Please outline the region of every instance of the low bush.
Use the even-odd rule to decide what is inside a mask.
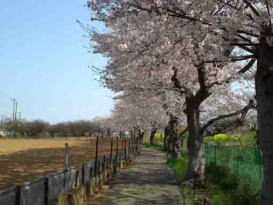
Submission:
[[[209,144],[225,146],[232,145],[236,145],[242,147],[252,147],[257,145],[256,138],[256,132],[254,131],[245,131],[238,134],[218,134],[213,136],[209,136],[205,138],[205,142]]]
[[[240,143],[239,142],[239,140],[240,136],[238,135],[219,134],[209,137],[207,137],[205,138],[205,142],[210,144],[219,145],[236,144]]]
[[[219,187],[215,186],[212,182],[208,182],[207,184],[207,188],[205,189],[194,189],[184,186],[181,187],[181,193],[185,204],[188,205],[202,204],[206,204],[205,200],[206,201],[210,201],[212,205],[232,205],[232,203],[230,203],[231,199],[230,195],[225,195],[224,191],[222,191]],[[174,159],[169,157],[167,158],[167,162],[172,168],[175,174],[176,178],[179,183],[181,183],[186,180],[185,179],[186,172],[187,170],[189,157],[188,156],[186,152],[176,159]]]
[[[167,163],[173,168],[176,178],[176,180],[180,183],[185,180],[185,177],[188,165],[188,155],[186,154],[182,154],[181,156],[176,159],[170,158],[172,157],[167,157]]]
[[[230,169],[228,167],[224,166],[219,166],[213,163],[210,163],[210,164],[206,166],[206,177],[207,181],[220,186],[223,191],[227,191],[235,189],[238,187],[240,182],[239,182],[238,178],[235,173],[232,173]]]
[[[233,205],[233,203],[231,197],[231,196],[220,190],[216,191],[212,199],[211,200],[211,205]]]
[[[219,187],[224,193],[227,197],[231,201],[233,205],[254,205],[258,204],[259,200],[259,192],[260,186],[257,181],[251,179],[251,176],[247,176],[239,175],[238,173],[232,172],[230,168],[226,166],[221,165],[217,165],[213,163],[211,163],[206,166],[206,178],[208,183],[211,183]]]
[[[144,144],[145,147],[155,149],[161,151],[163,151],[163,146],[161,145],[156,144],[152,145],[150,143],[146,142]]]
[[[163,142],[164,137],[164,133],[161,132],[157,132],[155,135],[154,140],[155,144],[162,144]]]
[[[188,187],[182,187],[181,191],[186,205],[204,203],[204,201],[209,200],[212,205],[257,205],[259,201],[259,190],[260,186],[258,182],[252,179],[251,180],[251,176],[243,176],[236,173],[232,171],[229,167],[221,165],[217,165],[213,163],[209,163],[206,167],[206,189],[192,189]],[[186,153],[175,159],[167,157],[167,162],[172,168],[175,174],[177,181],[181,184],[185,179],[185,175],[187,170],[188,164],[188,156]]]

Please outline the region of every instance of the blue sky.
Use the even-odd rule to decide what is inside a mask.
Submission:
[[[90,24],[89,17],[89,12],[85,5],[86,0],[45,0],[41,1],[33,0],[18,0],[14,1],[2,1],[0,12],[0,115],[5,115],[10,118],[12,111],[12,103],[10,98],[17,98],[19,105],[19,111],[22,112],[22,117],[27,120],[42,119],[54,123],[62,121],[66,121],[84,119],[91,119],[96,116],[101,115],[108,115],[113,106],[112,93],[105,89],[101,88],[99,84],[94,78],[88,67],[92,65],[97,66],[102,66],[106,64],[106,60],[100,56],[91,54],[83,47],[88,45],[88,39],[83,36],[84,32],[76,22],[77,19],[86,24]],[[99,30],[104,29],[100,24],[93,25]]]

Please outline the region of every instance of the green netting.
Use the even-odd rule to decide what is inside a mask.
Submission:
[[[224,165],[230,167],[232,171],[236,172],[239,176],[242,175],[248,176],[255,180],[256,181],[262,181],[263,175],[261,160],[261,153],[259,148],[258,147],[252,148],[245,148],[226,146],[210,145],[206,145],[206,162],[209,163],[215,163],[219,165]]]

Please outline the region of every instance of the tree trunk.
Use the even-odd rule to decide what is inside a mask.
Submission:
[[[180,144],[181,154],[183,149],[183,148],[185,140],[186,139],[182,136],[179,136],[180,140]]]
[[[186,175],[186,179],[191,181],[195,187],[201,187],[204,185],[205,175],[205,152],[204,147],[203,138],[200,132],[199,111],[199,106],[191,106],[193,105],[187,103],[187,111],[186,109],[188,128],[189,135],[188,142],[188,150],[189,158],[188,169]]]
[[[142,144],[143,142],[144,137],[145,133],[144,131],[139,131],[139,134],[138,135],[140,143]]]
[[[153,128],[151,131],[150,140],[150,145],[154,145],[155,144],[154,141],[155,135],[157,131],[157,128]]]
[[[184,142],[186,138],[186,136],[185,136],[188,131],[188,127],[186,127],[179,135],[180,139],[181,143],[180,141],[181,151],[182,151],[184,144]]]
[[[170,127],[166,126],[164,132],[164,140],[162,141],[164,141],[163,145],[164,149],[165,152],[169,153],[170,151],[170,143],[168,143],[169,141],[169,128]]]
[[[169,128],[170,150],[171,157],[176,158],[178,157],[181,150],[180,145],[180,140],[178,135],[177,132],[179,124],[178,119],[176,116],[171,115],[170,118],[169,124]]]
[[[261,203],[264,205],[268,205],[272,204],[273,198],[273,135],[272,137],[273,129],[273,70],[272,72],[273,65],[272,61],[273,57],[273,48],[266,45],[267,44],[262,42],[258,48],[258,53],[257,72],[255,77],[256,95],[257,102],[258,122],[258,128],[259,130],[258,135],[258,139],[262,152],[262,156],[264,171],[264,178],[262,188],[262,192]]]
[[[167,139],[167,142],[168,154],[171,154],[171,149],[172,151],[171,144],[172,143],[170,133]]]

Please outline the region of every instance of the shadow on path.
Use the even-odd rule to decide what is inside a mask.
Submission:
[[[114,180],[111,184],[109,189],[104,191],[102,194],[95,196],[88,201],[90,202],[86,202],[82,205],[134,205],[132,204],[140,205],[144,204],[147,205],[158,204],[179,205],[183,204],[182,201],[179,190],[179,188],[176,183],[175,178],[170,168],[166,163],[165,154],[159,151],[146,148],[143,148],[142,155],[138,157],[134,164],[128,167],[127,169],[121,170],[120,174]]]

